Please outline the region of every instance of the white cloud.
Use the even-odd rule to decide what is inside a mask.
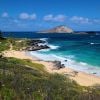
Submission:
[[[38,17],[37,16],[36,14],[32,14],[31,16],[30,14],[30,19],[34,20]]]
[[[44,16],[44,20],[47,21],[52,21],[53,19],[53,15],[51,14]]]
[[[87,24],[88,24],[92,23],[89,18],[80,17],[76,16],[73,16],[70,20],[76,23]]]
[[[66,16],[64,15],[58,15],[54,17],[54,20],[57,21],[62,22],[66,20]]]
[[[29,14],[27,13],[21,13],[19,16],[20,19],[29,19]]]
[[[31,15],[27,13],[21,13],[19,16],[20,19],[25,19],[23,20],[28,19],[35,20],[36,18],[36,14],[31,14]]]
[[[93,22],[99,24],[100,24],[100,19],[94,19]]]
[[[53,21],[58,22],[62,22],[66,20],[66,16],[61,14],[59,15],[53,16],[55,15],[50,14],[43,17],[45,18],[42,18],[46,21]]]
[[[0,16],[4,18],[10,17],[9,16],[7,12],[5,12]]]

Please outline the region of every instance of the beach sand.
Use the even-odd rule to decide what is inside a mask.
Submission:
[[[48,62],[39,60],[38,58],[27,55],[25,51],[20,51],[8,50],[10,51],[5,51],[4,54],[5,57],[13,57],[21,59],[28,59],[32,60],[32,62],[43,64],[45,66],[45,70],[49,72],[50,73],[56,73],[63,74],[67,76],[69,76],[69,78],[75,80],[79,85],[84,86],[90,86],[98,84],[100,84],[100,77],[98,76],[88,74],[83,72],[79,72],[67,67],[67,65],[65,68],[59,69],[60,70],[55,69],[54,64],[53,62]]]

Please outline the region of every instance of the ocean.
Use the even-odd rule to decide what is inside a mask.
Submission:
[[[100,32],[94,35],[95,34],[88,35],[76,34],[78,35],[72,34],[64,34],[66,33],[58,34],[46,34],[42,33],[26,32],[5,32],[4,35],[6,37],[24,38],[39,38],[46,41],[46,44],[50,46],[50,49],[36,51],[32,51],[31,50],[30,55],[35,56],[41,59],[42,60],[49,61],[53,61],[57,60],[63,62],[61,63],[66,65],[64,66],[66,66],[73,69],[84,72],[91,74],[95,74],[94,73],[98,76],[100,76]],[[67,59],[67,63],[66,61]]]

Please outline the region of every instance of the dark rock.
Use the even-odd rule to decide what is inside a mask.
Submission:
[[[55,61],[53,62],[56,68],[59,69],[64,68],[66,66],[63,64],[61,64],[61,61]]]
[[[50,47],[46,46],[33,46],[31,47],[27,47],[26,50],[30,51],[34,51],[44,49],[48,49]]]
[[[36,45],[40,43],[45,43],[45,41],[41,40],[35,40],[37,39],[29,41],[29,45],[30,45],[33,46],[31,45]]]
[[[85,32],[76,32],[73,34],[84,34],[84,35],[89,33]]]
[[[44,49],[49,49],[49,46],[43,44],[46,42],[42,40],[31,40],[31,42],[30,40],[28,44],[29,46],[25,49],[28,51],[34,51]],[[40,43],[44,43],[40,45],[39,46]]]
[[[94,35],[97,33],[93,31],[88,31],[86,32],[75,32],[72,34],[83,34],[86,35],[84,34]]]
[[[93,31],[88,31],[87,33],[91,35],[95,35],[97,33]]]
[[[94,72],[93,74],[98,74]]]

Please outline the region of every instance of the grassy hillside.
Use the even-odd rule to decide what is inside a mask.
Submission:
[[[28,42],[31,40],[23,39],[17,39],[13,38],[15,39],[11,38],[5,38],[1,39],[0,37],[0,52],[2,52],[2,51],[11,49],[14,50],[21,50],[28,46]]]
[[[77,82],[73,81],[66,77],[58,74],[51,74],[47,73],[44,69],[44,66],[40,64],[32,63],[31,61],[27,60],[22,60],[14,58],[7,58],[1,57],[0,60],[0,100],[98,100],[100,99],[95,99],[100,97],[100,90],[99,86],[97,87],[90,87],[92,88],[86,87],[82,87],[77,84],[75,83]],[[92,97],[93,99],[91,99]]]
[[[25,100],[23,99],[29,100],[33,100],[33,98],[38,100],[42,100],[47,97],[47,96],[49,92],[50,98],[56,98],[56,95],[58,99],[61,96],[65,96],[63,95],[65,87],[64,86],[65,84],[69,84],[73,89],[77,87],[76,83],[74,84],[72,84],[73,82],[69,80],[67,82],[64,77],[59,75],[51,75],[44,71],[43,67],[45,66],[39,64],[33,63],[32,63],[28,60],[21,60],[13,58],[1,58],[0,61],[0,77],[1,81],[0,86],[1,84],[0,88],[1,92],[0,90],[1,97],[0,100],[6,99],[9,100],[16,98],[16,100]],[[78,90],[73,90],[73,92],[78,92]],[[64,83],[62,82],[63,80],[64,82]],[[62,93],[60,92],[63,91]]]
[[[2,52],[2,51],[10,49],[10,45],[8,41],[5,39],[1,40],[0,38],[0,52]]]

